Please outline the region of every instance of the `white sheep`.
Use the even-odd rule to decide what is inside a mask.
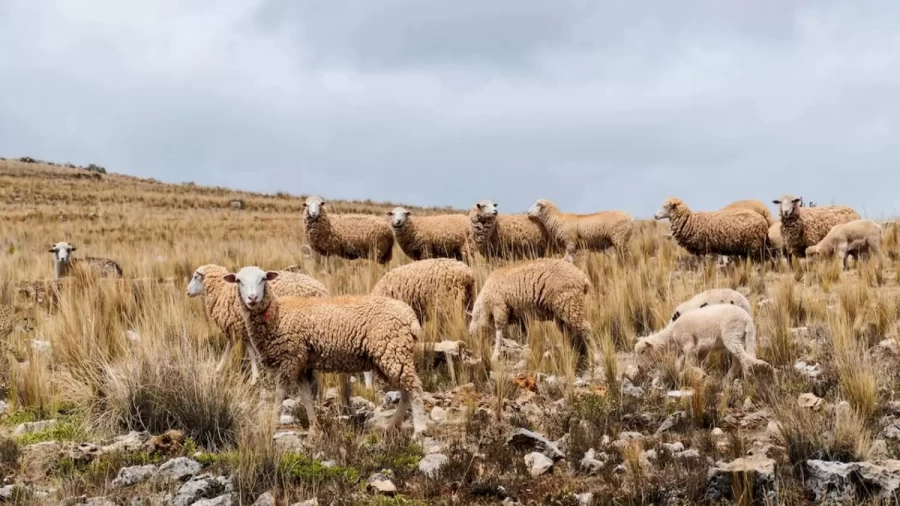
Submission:
[[[690,299],[678,305],[673,314],[671,321],[675,321],[682,315],[689,311],[716,304],[732,304],[743,309],[752,316],[751,306],[749,300],[741,293],[729,288],[713,288],[697,294]]]
[[[476,249],[484,258],[519,259],[530,259],[542,257],[550,250],[556,251],[561,249],[556,241],[552,241],[545,227],[536,220],[524,214],[499,214],[497,204],[489,200],[482,200],[474,204],[469,214],[469,222],[471,236]]]
[[[77,250],[76,246],[67,242],[59,242],[50,246],[48,251],[54,254],[54,265],[56,278],[58,279],[69,275],[72,268],[78,266],[82,266],[93,270],[101,277],[110,277],[123,278],[123,272],[119,264],[111,259],[94,257],[73,258],[72,253]]]
[[[473,336],[483,327],[492,328],[495,334],[492,362],[499,358],[501,341],[508,325],[514,323],[523,324],[526,319],[541,321],[554,320],[560,329],[569,332],[577,349],[582,357],[589,352],[594,352],[591,340],[591,323],[586,319],[585,306],[586,296],[592,286],[589,279],[578,267],[562,259],[537,259],[495,269],[489,275],[475,301],[468,332]]]
[[[538,199],[525,213],[530,217],[536,219],[543,225],[552,239],[565,246],[565,259],[573,263],[578,249],[587,249],[593,251],[601,251],[613,247],[621,255],[634,232],[634,217],[623,211],[606,211],[590,214],[582,214],[562,213],[554,203],[545,199]]]
[[[222,371],[234,343],[239,342],[245,343],[251,366],[251,384],[256,384],[259,374],[258,365],[259,361],[257,351],[246,337],[246,331],[240,302],[235,299],[233,287],[224,281],[224,276],[229,273],[228,269],[220,265],[208,264],[197,267],[190,281],[186,288],[187,297],[204,296],[207,315],[214,321],[227,338],[226,348],[216,369],[217,372]],[[329,295],[329,291],[323,283],[311,277],[301,273],[282,271],[277,279],[268,285],[276,295],[284,296],[325,297]]]
[[[802,197],[796,197],[792,195],[783,195],[780,199],[772,200],[778,207],[781,220],[781,232],[788,257],[796,256],[800,258],[805,257],[806,248],[816,244],[823,239],[834,226],[856,220],[861,218],[857,212],[850,207],[838,205],[830,206],[802,207]]]
[[[326,210],[327,202],[318,196],[309,196],[303,204],[305,234],[311,250],[317,255],[324,256],[332,255],[353,260],[373,255],[379,264],[386,264],[391,260],[394,241],[394,236],[389,225],[376,216],[363,214],[329,214]]]
[[[421,327],[412,309],[406,303],[387,297],[365,296],[317,297],[311,298],[279,297],[266,287],[280,275],[276,271],[265,272],[256,266],[247,266],[235,273],[224,275],[224,281],[238,285],[236,295],[239,300],[249,338],[258,351],[262,364],[277,373],[276,406],[280,406],[285,393],[297,386],[310,423],[310,433],[317,434],[318,426],[312,398],[311,383],[314,371],[342,373],[355,373],[374,370],[385,382],[400,389],[401,399],[390,428],[399,427],[411,405],[414,436],[422,436],[426,429],[422,384],[415,370],[414,343],[421,335]]]
[[[823,239],[816,244],[807,248],[805,252],[806,256],[823,256],[833,254],[840,259],[845,269],[848,265],[847,261],[851,252],[859,260],[869,257],[874,257],[877,268],[881,268],[881,255],[882,227],[873,220],[861,219],[834,226]]]
[[[416,261],[390,270],[378,281],[371,291],[371,295],[395,298],[408,304],[414,310],[420,323],[424,325],[431,311],[439,309],[443,310],[454,309],[470,311],[476,295],[474,270],[461,261],[443,258]]]
[[[387,213],[397,243],[405,254],[414,260],[419,260],[442,257],[464,261],[468,263],[471,256],[473,247],[470,237],[468,216],[464,214],[450,214],[418,217],[403,207],[396,207]]]
[[[771,364],[756,358],[756,327],[751,316],[743,309],[735,305],[727,304],[714,304],[685,313],[657,333],[638,339],[633,350],[643,365],[667,351],[675,352],[677,357],[676,367],[681,370],[686,360],[703,359],[711,352],[726,350],[732,356],[732,363],[726,376],[729,381],[740,371],[745,375],[753,372],[755,368],[771,369]]]

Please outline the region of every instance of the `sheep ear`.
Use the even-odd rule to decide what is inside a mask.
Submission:
[[[405,215],[408,216],[412,215],[413,213],[411,211],[407,210],[406,212],[405,210]]]
[[[482,204],[478,203],[475,204],[475,205],[477,209],[482,210],[484,206]]]
[[[70,249],[70,251],[76,251],[77,249],[78,248],[73,245],[72,245]]]
[[[56,252],[56,248],[55,247],[51,245],[48,249],[49,252],[54,253]]]
[[[798,198],[796,198],[791,201],[794,203],[798,203],[802,201],[802,197]]]
[[[701,304],[700,308],[702,308],[708,306],[708,302],[703,302],[705,303]]]
[[[235,283],[236,281],[236,277],[234,273],[229,273],[222,277],[226,282],[231,283]]]
[[[277,272],[273,271],[270,271],[266,272],[265,277],[267,281],[271,281],[277,278],[279,274]]]
[[[393,215],[393,211],[386,211],[386,213],[384,213],[388,216],[392,216]]]
[[[781,203],[781,201],[779,200],[773,200],[772,203],[776,205],[780,205]]]

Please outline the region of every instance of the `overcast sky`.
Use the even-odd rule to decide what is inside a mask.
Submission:
[[[104,165],[108,170],[176,182],[188,181],[265,192],[317,193],[327,198],[388,200],[420,205],[467,207],[483,197],[495,200],[503,212],[522,212],[537,198],[549,198],[573,213],[618,208],[648,218],[666,197],[676,195],[695,209],[713,209],[740,198],[772,199],[789,192],[820,203],[846,203],[872,218],[900,212],[900,1],[699,0],[630,2],[563,0],[329,0],[213,0],[130,2],[115,0],[0,0],[0,155]]]

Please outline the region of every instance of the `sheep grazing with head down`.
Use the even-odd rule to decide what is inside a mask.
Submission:
[[[747,311],[735,305],[727,304],[714,304],[687,312],[655,334],[638,339],[633,350],[643,365],[649,364],[661,354],[670,351],[677,355],[676,366],[679,370],[683,368],[685,360],[704,359],[709,353],[725,350],[732,356],[732,362],[725,379],[730,381],[741,371],[745,376],[759,369],[772,369],[769,363],[756,358],[756,327]]]
[[[834,226],[860,219],[859,214],[850,207],[837,205],[830,206],[802,207],[802,198],[787,194],[772,202],[778,206],[781,220],[781,230],[788,256],[805,257],[807,248],[816,244],[822,240]]]
[[[765,219],[759,213],[745,209],[737,209],[725,211],[702,212],[690,210],[680,199],[672,197],[666,200],[654,215],[655,220],[669,219],[672,235],[678,244],[694,255],[716,254],[726,256],[747,256],[763,260],[767,255],[768,225]]]
[[[371,295],[390,297],[406,302],[415,312],[420,324],[424,324],[430,312],[437,310],[445,311],[452,310],[470,311],[476,295],[475,274],[471,267],[460,261],[442,258],[416,261],[390,270],[378,281],[371,291]]]
[[[743,309],[752,316],[751,306],[749,300],[741,293],[729,288],[714,288],[699,293],[688,300],[678,305],[673,314],[671,321],[675,321],[684,314],[690,311],[717,304],[731,304]]]
[[[749,199],[747,200],[739,200],[727,205],[720,209],[722,211],[744,209],[756,212],[765,218],[768,225],[771,226],[774,221],[772,216],[767,206],[762,201]]]
[[[411,211],[401,207],[396,207],[387,213],[396,241],[405,254],[414,260],[419,260],[435,258],[450,258],[468,262],[472,254],[472,246],[469,234],[469,220],[465,214],[451,214],[417,217]]]
[[[123,271],[119,264],[111,259],[94,257],[73,258],[72,253],[77,250],[76,246],[67,242],[59,242],[49,247],[49,252],[54,253],[54,262],[55,274],[57,279],[68,276],[73,268],[83,268],[92,270],[101,277],[108,277],[123,278]]]
[[[508,326],[513,323],[522,324],[528,319],[540,321],[555,321],[560,329],[570,333],[581,358],[595,351],[591,339],[591,325],[586,316],[585,308],[586,296],[592,286],[588,278],[578,267],[563,259],[537,259],[495,269],[489,275],[475,301],[468,333],[474,336],[481,328],[486,327],[493,330],[495,335],[492,361],[499,358],[501,341]]]
[[[266,272],[255,266],[248,266],[224,276],[226,282],[235,284],[249,338],[259,353],[262,364],[275,372],[279,378],[275,405],[280,406],[285,392],[297,386],[310,423],[310,433],[316,433],[318,428],[311,390],[312,372],[355,373],[373,370],[383,381],[400,389],[401,399],[390,426],[397,429],[411,406],[414,435],[421,436],[426,429],[422,384],[415,370],[414,343],[420,336],[421,328],[414,312],[406,303],[391,298],[375,296],[350,296],[315,298],[279,297],[266,287],[280,275],[272,271]]]
[[[246,344],[251,366],[251,384],[256,384],[259,374],[258,365],[259,361],[257,352],[248,339],[240,301],[234,297],[234,288],[222,279],[230,271],[221,265],[208,264],[197,267],[194,272],[190,281],[186,288],[187,297],[204,296],[206,312],[225,335],[227,339],[226,348],[215,371],[222,371],[234,343],[241,342]],[[278,277],[267,286],[277,296],[324,297],[330,296],[327,287],[319,281],[302,273],[280,271]]]
[[[317,196],[309,196],[303,204],[303,213],[305,234],[311,250],[317,255],[324,256],[331,255],[353,260],[373,255],[379,264],[386,264],[391,260],[394,241],[394,236],[389,225],[376,216],[363,214],[329,214],[326,209],[327,205],[325,200]]]
[[[877,267],[881,268],[881,255],[882,227],[873,220],[861,219],[834,226],[823,239],[816,244],[807,248],[805,252],[807,257],[833,255],[840,258],[845,270],[848,266],[848,259],[851,252],[859,260],[873,256]]]
[[[600,251],[613,247],[619,253],[623,252],[634,231],[634,218],[628,213],[621,211],[606,211],[590,214],[580,214],[564,213],[551,201],[539,198],[525,213],[530,217],[536,219],[544,226],[551,238],[565,248],[565,259],[573,263],[578,249],[585,249],[593,251]]]
[[[482,200],[474,204],[469,214],[469,225],[472,239],[477,251],[486,258],[517,259],[530,259],[543,257],[551,246],[551,238],[543,225],[523,214],[499,214],[497,204],[490,200]],[[554,241],[552,245],[559,245]]]

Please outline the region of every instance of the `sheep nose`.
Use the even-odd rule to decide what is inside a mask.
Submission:
[[[249,302],[256,302],[258,297],[256,296],[258,295],[248,295],[247,297]]]

